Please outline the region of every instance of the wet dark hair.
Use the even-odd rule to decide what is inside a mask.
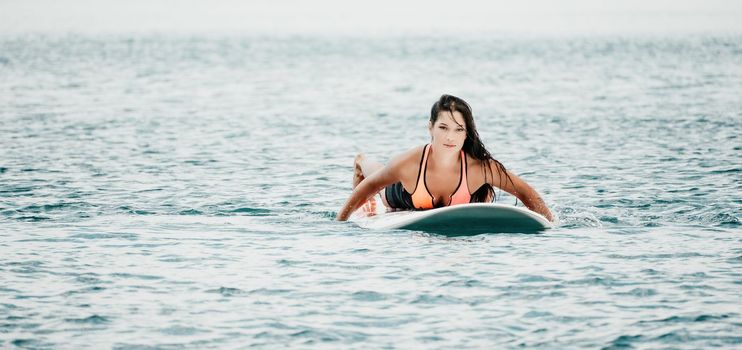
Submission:
[[[494,163],[500,179],[500,188],[502,188],[503,174],[505,179],[512,184],[513,182],[502,163],[492,157],[491,153],[486,149],[480,138],[476,128],[471,107],[462,99],[451,95],[443,94],[438,101],[434,103],[431,109],[430,122],[432,126],[439,117],[440,112],[449,111],[453,117],[453,112],[457,111],[461,113],[464,119],[466,132],[466,139],[462,148],[465,153],[476,159],[484,162],[486,166],[483,167],[485,178],[493,178],[493,170],[491,166],[487,166],[490,160]],[[496,199],[494,188],[486,183],[472,194],[472,202],[487,202],[489,198]],[[486,176],[489,171],[489,177]],[[458,124],[453,118],[454,122]]]

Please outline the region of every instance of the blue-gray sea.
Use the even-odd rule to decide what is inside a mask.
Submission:
[[[0,36],[0,348],[196,348],[427,348],[740,349],[742,341],[742,37],[731,35],[648,36],[404,36],[396,37],[212,35],[21,34]],[[353,156],[360,151],[380,161],[426,141],[429,108],[443,92],[457,95],[472,104],[480,134],[494,156],[538,190],[558,218],[558,226],[541,234],[489,234],[453,238],[412,231],[373,231],[333,220],[351,190]],[[502,194],[497,201],[513,203],[513,197]]]

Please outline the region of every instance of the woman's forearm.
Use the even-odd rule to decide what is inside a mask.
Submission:
[[[521,198],[521,201],[531,210],[542,215],[549,221],[553,222],[553,217],[549,209],[546,204],[540,196],[534,191],[532,195]]]
[[[346,202],[340,210],[336,216],[336,220],[339,221],[346,221],[354,210],[357,209],[355,203],[360,202],[358,201],[354,201],[354,196],[352,195]]]
[[[336,217],[336,221],[346,221],[354,211],[360,207],[363,203],[375,195],[382,188],[376,188],[367,177],[354,190],[349,198],[338,213]]]

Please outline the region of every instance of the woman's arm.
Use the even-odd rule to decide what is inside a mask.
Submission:
[[[500,188],[505,191],[517,197],[527,207],[531,210],[542,215],[550,221],[553,221],[553,216],[543,200],[536,190],[535,190],[523,180],[513,173],[506,170],[503,174],[493,160],[489,162],[492,170],[493,178],[488,182],[491,186]]]
[[[397,170],[399,166],[399,162],[393,161],[382,169],[377,171],[362,181],[358,184],[349,198],[336,216],[336,220],[341,221],[346,221],[350,215],[369,199],[387,186],[396,182],[400,181]]]

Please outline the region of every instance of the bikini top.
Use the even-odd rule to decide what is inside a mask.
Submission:
[[[427,188],[426,181],[426,177],[428,156],[432,147],[428,143],[425,147],[419,170],[415,189],[411,195],[413,205],[417,209],[430,209],[434,208],[434,198]],[[466,156],[463,150],[461,152],[461,169],[459,183],[450,198],[449,206],[460,204],[470,203],[471,195],[468,189]]]

